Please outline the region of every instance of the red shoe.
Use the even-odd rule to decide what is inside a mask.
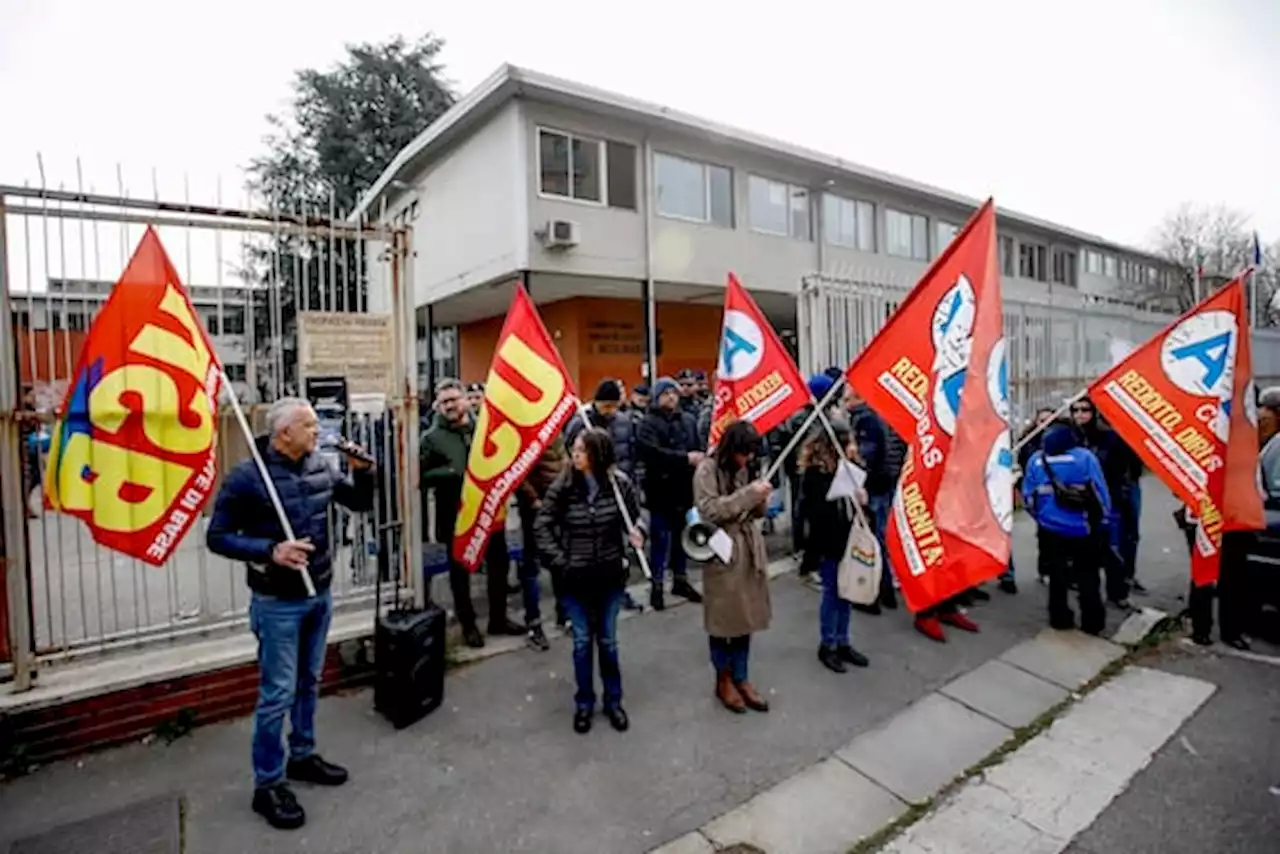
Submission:
[[[980,628],[978,624],[971,619],[965,614],[959,611],[955,611],[941,615],[940,619],[943,623],[968,632],[976,633],[980,632]]]
[[[942,643],[946,643],[947,639],[938,618],[930,616],[931,617],[916,617],[914,623],[916,630],[930,639]]]

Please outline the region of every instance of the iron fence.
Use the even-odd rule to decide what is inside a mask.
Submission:
[[[341,607],[368,601],[376,576],[402,572],[419,537],[416,465],[400,464],[417,456],[418,408],[413,312],[409,309],[412,255],[410,230],[347,220],[312,210],[244,207],[149,200],[74,190],[0,186],[0,323],[4,346],[0,350],[0,460],[7,567],[0,617],[15,675],[36,661],[97,652],[234,625],[244,620],[248,602],[242,566],[210,553],[203,543],[210,506],[164,566],[156,568],[96,545],[79,519],[43,510],[41,487],[51,428],[89,330],[147,226],[156,227],[230,380],[257,428],[266,405],[283,395],[306,394],[298,329],[309,316],[377,316],[389,336],[392,359],[383,389],[350,394],[345,408],[328,411],[325,426],[371,448],[381,463],[377,506],[372,514],[352,515],[338,508],[330,520],[335,553],[333,594]],[[220,412],[217,453],[220,475],[249,454],[228,408]]]

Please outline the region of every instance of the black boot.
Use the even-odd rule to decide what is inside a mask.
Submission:
[[[665,607],[664,592],[661,583],[655,582],[652,586],[650,596],[650,606],[656,611],[663,611]]]
[[[302,759],[288,761],[286,769],[286,776],[292,780],[324,786],[338,786],[347,782],[349,776],[347,770],[335,764],[325,761],[316,753]]]
[[[486,644],[483,636],[475,625],[467,625],[462,627],[462,634],[465,644],[471,648],[481,648]]]
[[[846,673],[847,669],[836,648],[823,645],[818,648],[817,656],[820,662],[831,671],[838,673]]]
[[[536,625],[529,629],[527,640],[528,644],[532,649],[545,652],[549,650],[550,646],[543,629],[540,625]]]
[[[526,627],[512,620],[504,615],[497,619],[491,619],[488,626],[488,633],[490,637],[505,636],[524,636],[527,630]]]
[[[849,645],[843,645],[836,648],[841,660],[856,667],[864,668],[869,666],[869,661],[866,656],[856,650]]]
[[[679,596],[692,603],[697,604],[703,602],[703,597],[691,584],[687,578],[678,578],[673,581],[672,590],[673,595]]]
[[[609,707],[605,709],[605,714],[613,728],[619,732],[626,732],[629,728],[629,719],[625,711],[620,705]]]
[[[585,734],[589,732],[592,726],[593,710],[589,709],[577,709],[573,719],[573,727],[575,732],[579,734]]]
[[[288,786],[282,782],[272,786],[255,789],[252,804],[253,811],[264,817],[273,828],[280,829],[300,829],[305,823],[305,813]]]

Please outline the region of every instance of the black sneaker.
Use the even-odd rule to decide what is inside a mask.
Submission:
[[[1001,591],[1010,595],[1016,595],[1018,591],[1017,583],[1013,578],[1000,580],[998,586]]]
[[[1140,595],[1145,595],[1149,593],[1149,589],[1135,578],[1129,580],[1130,589],[1134,593]]]
[[[624,591],[622,603],[622,607],[627,610],[643,614],[644,608],[642,604],[636,601],[629,591]]]
[[[629,728],[629,719],[625,711],[620,705],[611,707],[605,709],[605,714],[613,728],[619,732],[626,732]]]
[[[469,647],[477,649],[482,648],[485,644],[484,638],[476,626],[463,626],[462,633],[465,644]]]
[[[589,732],[592,726],[593,711],[590,709],[578,709],[575,713],[573,720],[573,727],[575,732],[579,734],[585,734]]]
[[[658,584],[654,584],[651,590],[650,597],[650,606],[656,611],[661,611],[665,610],[665,601],[662,587]]]
[[[325,786],[339,786],[347,782],[349,776],[347,770],[335,764],[325,761],[316,753],[302,759],[295,760],[291,759],[287,764],[286,771],[286,776],[291,780]]]
[[[703,597],[691,584],[686,578],[675,579],[672,585],[672,595],[679,596],[692,603],[697,604],[703,602]]]
[[[549,642],[541,626],[537,625],[528,630],[527,644],[534,650],[543,652],[548,651],[550,647]]]
[[[252,802],[253,811],[263,816],[273,828],[289,830],[301,828],[305,823],[305,812],[288,786],[282,782],[272,786],[255,789]]]
[[[841,660],[848,664],[861,668],[869,667],[869,661],[866,656],[857,651],[849,645],[837,646],[837,652]]]
[[[990,601],[991,597],[989,593],[984,589],[980,587],[975,587],[968,592],[972,600],[976,602],[981,602]]]
[[[823,645],[819,647],[817,654],[818,660],[826,667],[830,670],[837,673],[846,673],[847,669],[836,648]]]

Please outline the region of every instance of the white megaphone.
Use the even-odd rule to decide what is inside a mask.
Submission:
[[[686,515],[686,526],[682,536],[682,546],[686,554],[690,559],[701,562],[708,562],[717,556],[710,543],[712,536],[716,534],[719,528],[704,521],[696,508],[691,508]]]

